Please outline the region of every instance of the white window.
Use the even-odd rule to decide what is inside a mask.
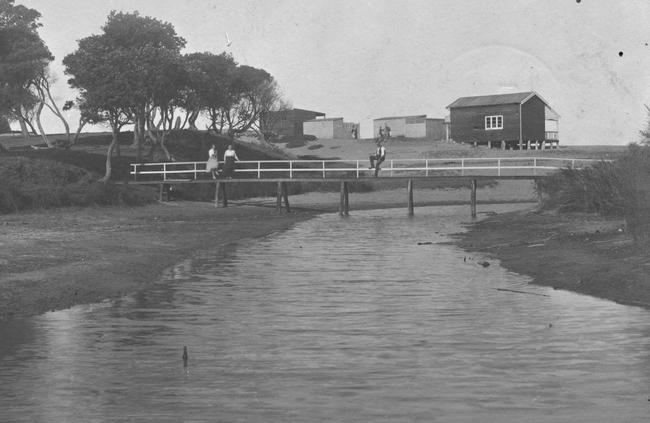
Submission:
[[[485,119],[485,128],[486,130],[490,130],[503,129],[503,116],[501,115],[496,115],[494,116],[486,116]]]

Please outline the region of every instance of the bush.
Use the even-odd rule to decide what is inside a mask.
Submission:
[[[4,157],[0,158],[0,180],[4,181],[0,187],[0,213],[10,213],[24,210],[68,206],[113,205],[140,205],[155,201],[155,190],[138,186],[119,185],[112,183],[95,182],[99,176],[77,167],[49,160],[31,159],[24,157]]]
[[[617,216],[625,218],[628,227],[637,241],[647,245],[650,232],[650,146],[633,145],[629,145],[628,152],[613,162],[600,162],[590,167],[582,169],[565,168],[549,177],[536,181],[536,189],[542,200],[542,207],[558,209],[560,211],[596,212],[604,216]]]

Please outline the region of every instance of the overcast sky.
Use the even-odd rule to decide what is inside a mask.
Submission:
[[[361,124],[361,136],[372,136],[372,118],[394,115],[426,114],[430,117],[445,117],[446,107],[458,97],[535,90],[560,114],[560,138],[562,144],[625,144],[638,140],[638,131],[646,122],[645,104],[650,104],[650,1],[572,0],[197,0],[185,2],[172,0],[15,0],[42,13],[40,34],[56,57],[52,67],[59,79],[54,92],[62,101],[76,96],[68,87],[60,60],[76,49],[78,39],[100,32],[110,10],[139,13],[172,23],[178,33],[188,41],[185,52],[208,51],[216,54],[229,50],[237,62],[266,69],[276,78],[286,98],[297,108],[315,110]],[[61,132],[63,127],[51,118],[47,125],[48,132]],[[226,48],[226,31],[233,43]]]

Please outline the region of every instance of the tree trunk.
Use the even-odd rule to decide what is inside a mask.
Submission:
[[[199,131],[196,125],[196,120],[198,119],[199,113],[198,111],[191,111],[189,115],[188,121],[189,125],[189,130],[195,131]]]
[[[61,120],[63,124],[65,129],[67,147],[71,144],[71,138],[69,125],[67,121],[59,109],[51,95],[49,87],[49,83],[45,88],[46,93],[50,101],[51,105],[47,107]]]
[[[78,139],[83,128],[87,122],[82,118],[80,118],[79,121],[79,125],[77,129],[74,137],[71,144],[72,145],[77,143]]]
[[[20,126],[21,128],[21,132],[26,143],[27,141],[28,143],[30,136],[29,131],[26,124],[24,119],[20,118],[19,121]]]
[[[41,119],[41,115],[43,108],[45,104],[44,101],[41,101],[38,107],[36,114],[36,120],[38,128],[40,132],[40,134],[43,140],[50,149],[54,146],[48,138],[42,126]]]
[[[108,148],[105,167],[105,173],[104,177],[100,179],[100,182],[107,182],[111,178],[112,172],[111,160],[113,151],[118,142],[119,128],[113,125],[112,128],[112,141]]]

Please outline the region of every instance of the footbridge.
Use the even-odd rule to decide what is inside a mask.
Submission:
[[[221,198],[223,208],[228,206],[228,185],[234,183],[277,183],[277,209],[281,210],[283,201],[286,209],[290,210],[287,185],[291,183],[324,181],[340,183],[340,194],[339,215],[349,214],[349,196],[348,183],[363,180],[377,181],[402,180],[406,181],[408,212],[413,215],[413,180],[466,180],[470,189],[471,215],[476,217],[476,192],[478,180],[511,179],[535,179],[542,178],[562,168],[580,168],[592,165],[600,160],[592,159],[538,157],[505,157],[501,158],[457,158],[401,159],[385,160],[379,169],[368,168],[368,160],[282,160],[238,161],[233,175],[227,177],[220,174],[215,177],[206,167],[206,162],[183,162],[135,163],[131,164],[129,184],[159,185],[160,200],[163,201],[170,187],[176,184],[215,184],[214,202],[217,207]]]

